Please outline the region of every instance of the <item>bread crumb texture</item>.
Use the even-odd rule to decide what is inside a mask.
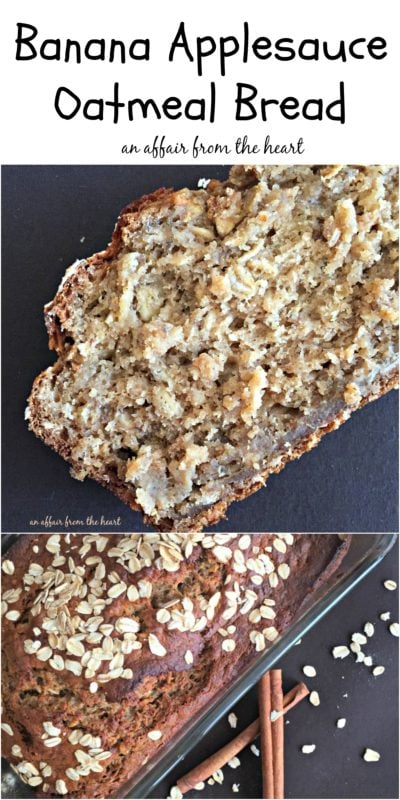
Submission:
[[[109,249],[73,267],[46,313],[51,345],[58,350],[59,360],[36,380],[29,402],[29,427],[69,461],[78,480],[90,476],[107,485],[133,507],[140,507],[156,527],[202,526],[202,512],[261,486],[262,478],[298,453],[299,442],[309,440],[308,448],[320,438],[315,433],[335,419],[342,421],[367,398],[378,395],[397,367],[397,169],[383,166],[273,167],[233,167],[228,182],[211,181],[206,190],[162,190],[127,208],[121,215]]]

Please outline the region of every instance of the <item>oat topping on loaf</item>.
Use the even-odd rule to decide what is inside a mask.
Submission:
[[[109,249],[74,266],[46,311],[51,346],[58,350],[59,360],[37,378],[29,401],[28,414],[30,428],[72,464],[75,478],[93,477],[115,492],[133,508],[140,508],[152,524],[161,529],[192,530],[219,519],[229,502],[259,488],[269,474],[317,443],[322,434],[341,424],[354,409],[397,384],[397,170],[390,167],[263,167],[233,167],[228,182],[211,181],[206,189],[161,190],[122,211]]]
[[[252,660],[282,633],[310,593],[338,566],[349,545],[335,535],[267,534],[165,534],[125,535],[78,534],[22,535],[6,557],[16,568],[5,573],[2,591],[3,751],[20,778],[45,796],[48,792],[73,797],[106,797],[120,789],[147,760],[190,720]],[[9,609],[15,610],[19,616],[10,617]],[[282,576],[281,566],[286,565],[286,577]]]

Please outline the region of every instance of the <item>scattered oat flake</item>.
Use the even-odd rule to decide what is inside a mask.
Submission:
[[[233,769],[235,769],[239,767],[241,763],[239,758],[236,756],[231,759],[231,760],[227,762],[229,767],[230,766]]]
[[[250,747],[251,752],[257,757],[261,756],[260,755],[260,751],[258,747],[254,744],[253,743]]]
[[[367,637],[363,634],[357,632],[352,634],[352,641],[358,644],[362,645],[367,643]]]
[[[364,656],[363,661],[364,665],[368,667],[371,667],[373,663],[372,657],[370,656]],[[357,654],[360,655],[362,654]],[[362,655],[364,655],[363,653]]]
[[[148,738],[152,740],[152,741],[156,741],[160,739],[162,736],[162,732],[158,730],[153,730],[155,731],[151,731],[147,734]]]
[[[75,781],[79,781],[81,776],[80,775],[78,771],[73,768],[69,767],[65,771],[66,776],[71,780]]]
[[[390,591],[393,591],[397,589],[397,583],[393,580],[389,579],[385,581],[384,582],[383,584],[386,589]]]
[[[231,728],[236,729],[238,721],[238,719],[235,713],[231,712],[228,717],[228,722]]]
[[[301,749],[302,753],[306,754],[310,754],[314,752],[316,748],[316,745],[314,744],[311,744],[307,745],[303,745]]]
[[[61,742],[62,741],[61,737],[49,737],[51,738],[46,738],[44,741],[44,745],[47,747],[54,747],[58,746]]]
[[[12,727],[7,723],[1,723],[1,729],[5,732],[11,736],[15,735],[13,733]]]
[[[231,639],[224,639],[222,643],[222,650],[229,653],[234,651],[236,647],[236,643],[235,640]]]
[[[380,760],[380,753],[369,748],[366,748],[363,755],[363,759],[368,762],[376,762]]]
[[[366,635],[366,636],[370,638],[371,637],[374,635],[375,631],[374,625],[370,622],[366,622],[364,626],[364,632]]]
[[[316,707],[320,705],[320,700],[319,693],[316,691],[312,691],[309,696],[309,701],[312,705]]]
[[[8,620],[12,621],[16,621],[18,620],[20,616],[20,612],[17,610],[11,610],[7,612],[6,612],[5,616]]]
[[[136,586],[132,585],[131,584],[128,588],[127,593],[128,600],[132,602],[138,600],[139,596],[138,590],[137,590]]]
[[[44,661],[50,659],[52,655],[52,649],[46,646],[41,648],[36,652],[36,656],[39,660]]]
[[[312,677],[316,677],[317,673],[315,668],[313,666],[309,665],[305,665],[302,670],[305,676],[312,678]]]
[[[346,718],[339,718],[336,722],[336,727],[340,729],[342,729],[346,726],[346,722],[347,722]]]
[[[167,651],[161,643],[155,634],[151,633],[149,635],[148,642],[150,651],[155,655],[162,657],[166,655]]]
[[[55,727],[51,721],[45,721],[41,724],[43,724],[43,728],[46,733],[50,736],[58,736],[61,732],[61,728]]]
[[[288,564],[284,563],[283,563],[278,566],[278,570],[277,570],[280,577],[284,580],[285,580],[289,577],[290,573],[290,568]]]
[[[195,790],[198,791],[202,791],[205,787],[205,782],[202,781],[202,782],[197,783],[194,787]]]
[[[281,717],[283,713],[282,711],[280,712],[276,710],[272,710],[270,714],[270,720],[273,722],[280,718]]]
[[[213,773],[212,777],[214,780],[216,782],[221,785],[223,783],[224,779],[224,775],[222,769],[218,769]]]
[[[170,795],[169,796],[170,800],[182,800],[183,796],[178,786],[173,786],[170,791]]]
[[[394,622],[389,626],[389,630],[392,635],[396,637],[399,637],[400,628],[398,622]]]
[[[339,659],[337,658],[343,659],[349,655],[350,651],[348,647],[343,645],[339,645],[341,646],[335,646],[332,651],[332,654],[335,659]]]
[[[391,614],[392,613],[388,611],[380,614],[380,619],[383,621],[388,621],[390,618]]]
[[[378,676],[384,673],[385,671],[385,667],[383,666],[377,666],[372,670],[372,674],[375,676]]]
[[[232,790],[234,793],[238,793],[240,788],[240,784],[236,784],[236,783],[232,785]]]

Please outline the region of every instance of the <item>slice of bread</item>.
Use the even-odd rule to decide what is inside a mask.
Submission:
[[[396,320],[397,314],[397,169],[383,166],[272,167],[233,167],[228,182],[211,181],[206,190],[160,190],[128,206],[121,214],[108,249],[72,266],[45,312],[51,347],[57,350],[59,360],[35,379],[27,412],[30,428],[72,465],[74,478],[92,477],[114,492],[132,508],[142,510],[148,523],[161,530],[197,530],[220,519],[230,502],[260,489],[269,474],[280,470],[285,463],[315,446],[323,434],[338,427],[354,409],[394,387],[398,381]]]

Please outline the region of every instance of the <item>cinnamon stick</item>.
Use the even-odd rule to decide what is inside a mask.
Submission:
[[[299,703],[304,698],[309,695],[309,689],[304,683],[300,682],[285,694],[283,698],[283,714],[285,714]]]
[[[272,727],[271,714],[272,710],[271,681],[271,673],[267,672],[261,679],[258,687],[260,719],[260,732],[261,736],[260,743],[260,747],[262,763],[262,784],[263,792],[262,797],[266,800],[274,800],[274,791],[275,783],[274,768]]]
[[[282,670],[271,670],[271,683],[272,727],[273,774],[274,786],[274,792],[273,797],[277,800],[283,800],[284,796],[284,730],[283,707]],[[278,712],[276,717],[274,712]]]
[[[182,793],[184,794],[192,789],[199,783],[208,779],[214,772],[223,767],[235,756],[258,737],[260,733],[260,720],[258,718],[228,743],[177,781],[177,785]],[[304,683],[299,683],[290,690],[283,698],[283,715],[294,707],[309,694],[309,690]]]

